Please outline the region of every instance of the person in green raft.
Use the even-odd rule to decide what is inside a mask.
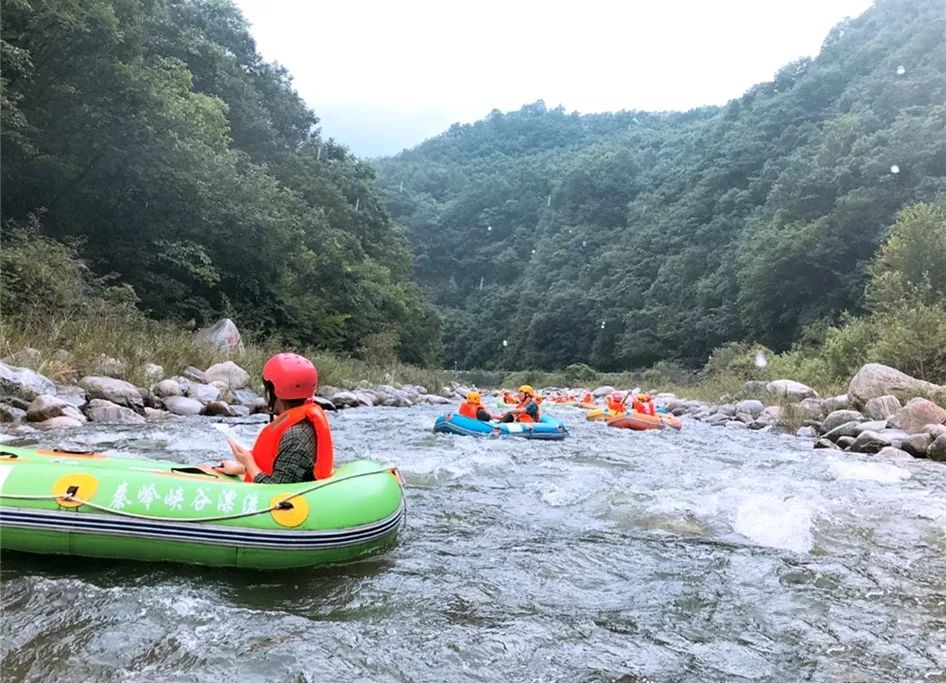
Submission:
[[[326,479],[332,475],[334,457],[331,431],[321,407],[312,401],[318,382],[318,372],[310,360],[293,353],[280,353],[269,359],[263,367],[262,374],[271,421],[260,433],[252,449],[248,450],[232,441],[228,442],[235,459],[223,461],[215,469],[230,475],[242,475],[247,483],[281,484]]]

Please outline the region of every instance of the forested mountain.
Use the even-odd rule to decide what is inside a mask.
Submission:
[[[535,103],[510,114],[496,112],[473,125],[459,125],[413,149],[375,164],[393,217],[408,227],[416,253],[415,270],[421,282],[431,288],[444,313],[446,360],[464,367],[557,367],[585,361],[600,369],[639,367],[667,357],[695,364],[727,340],[753,340],[784,350],[819,322],[835,322],[846,312],[862,311],[867,265],[902,207],[923,200],[941,201],[946,191],[946,17],[940,0],[880,0],[863,15],[833,28],[816,59],[796,61],[725,106],[675,114],[632,112],[581,116]]]
[[[31,224],[56,239],[81,241],[80,253],[96,273],[110,276],[113,288],[154,317],[202,321],[225,312],[247,326],[288,343],[355,351],[374,334],[392,341],[402,360],[434,363],[440,352],[439,316],[411,278],[410,250],[403,231],[392,222],[374,183],[374,169],[319,133],[317,116],[299,99],[285,70],[261,60],[242,14],[228,0],[85,0],[81,2],[2,0],[2,221],[7,234]],[[30,310],[29,292],[3,292],[5,313]]]

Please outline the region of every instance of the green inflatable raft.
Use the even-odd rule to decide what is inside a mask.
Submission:
[[[330,479],[286,485],[248,484],[204,466],[183,465],[170,462],[111,457],[100,454],[40,450],[0,445],[0,550],[256,568],[288,568],[349,561],[386,548],[395,541],[404,516],[403,486],[398,470],[362,460],[341,464]]]

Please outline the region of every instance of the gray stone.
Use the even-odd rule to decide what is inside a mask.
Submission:
[[[233,411],[230,405],[222,401],[210,401],[204,408],[204,414],[214,416],[235,417],[236,415]]]
[[[88,397],[85,391],[82,387],[75,385],[56,385],[56,397],[65,401],[80,409],[86,405],[88,401]]]
[[[165,376],[165,371],[163,367],[157,364],[151,363],[146,363],[142,369],[142,373],[149,383],[156,383],[161,381]]]
[[[26,419],[26,411],[20,408],[4,403],[0,403],[0,423],[10,424],[24,422]]]
[[[751,414],[738,412],[734,416],[736,420],[749,424],[754,423],[755,419]]]
[[[725,426],[729,428],[742,429],[747,429],[748,425],[743,422],[735,420],[725,422]]]
[[[145,407],[149,408],[158,409],[162,408],[163,404],[159,398],[149,389],[138,387],[139,394],[140,394],[144,403]]]
[[[27,419],[32,422],[42,422],[52,418],[62,416],[70,418],[81,423],[86,421],[86,418],[79,409],[70,403],[55,396],[44,394],[35,398],[30,405],[27,411]]]
[[[798,437],[809,438],[816,438],[817,434],[816,430],[810,426],[805,426],[797,430],[795,435]]]
[[[946,461],[946,433],[936,437],[927,450],[927,457],[936,461]]]
[[[860,412],[852,410],[837,410],[829,414],[822,422],[821,427],[822,433],[829,432],[841,425],[850,422],[860,422],[864,420],[864,416]]]
[[[342,390],[336,387],[329,385],[320,385],[317,389],[316,394],[324,397],[328,398]]]
[[[164,403],[167,410],[173,414],[177,415],[188,416],[199,415],[203,409],[203,405],[196,399],[180,396],[172,396],[164,399]]]
[[[232,390],[242,389],[247,387],[250,379],[250,375],[234,362],[229,360],[222,363],[218,363],[211,366],[204,373],[208,382],[223,382]]]
[[[939,436],[946,434],[946,425],[936,424],[929,424],[924,426],[921,431],[931,435],[934,439]]]
[[[93,422],[136,424],[144,423],[145,419],[142,415],[135,411],[110,401],[99,398],[93,398],[84,408],[85,415]],[[142,413],[145,411],[142,405]]]
[[[30,401],[42,394],[55,394],[56,388],[54,383],[46,377],[28,368],[13,366],[0,362],[0,394],[15,396]]]
[[[837,443],[840,437],[855,437],[861,432],[858,428],[859,422],[850,421],[842,424],[822,434],[824,437]]]
[[[378,399],[376,395],[369,391],[360,390],[354,392],[360,403],[364,405],[369,407],[373,406],[377,403]]]
[[[886,420],[901,409],[901,402],[894,396],[888,395],[872,398],[867,401],[864,410],[864,415],[873,420]]]
[[[169,418],[171,414],[167,411],[148,407],[144,409],[146,419],[148,422],[161,421]]]
[[[357,407],[362,404],[355,393],[348,391],[340,391],[329,398],[337,408]]]
[[[888,421],[891,426],[897,427],[912,433],[920,432],[926,424],[940,424],[946,421],[946,410],[925,398],[914,398],[894,414]]]
[[[233,392],[235,404],[247,407],[251,412],[262,411],[266,410],[267,406],[265,399],[259,396],[250,389],[238,389]]]
[[[209,384],[218,389],[219,392],[217,400],[229,403],[234,403],[236,399],[234,391],[230,389],[229,385],[224,382],[218,381],[214,381]]]
[[[888,424],[886,420],[876,420],[872,421],[860,422],[854,430],[854,437],[865,431],[879,431],[887,429]]]
[[[837,439],[836,443],[840,448],[846,450],[852,446],[855,441],[855,437],[851,436],[842,436]]]
[[[876,363],[871,363],[862,366],[852,379],[849,386],[848,394],[856,407],[864,406],[869,399],[887,395],[937,396],[943,394],[944,388],[937,385],[914,378],[900,371],[888,366]]]
[[[195,340],[200,344],[224,350],[244,352],[244,346],[240,333],[234,322],[227,318],[220,320],[211,326],[198,330],[195,334]]]
[[[798,403],[798,408],[805,419],[812,420],[820,420],[826,415],[823,407],[823,403],[820,399],[810,398],[806,398]]]
[[[190,382],[202,384],[207,384],[208,382],[207,378],[204,372],[192,365],[188,365],[184,369],[181,374],[186,379]]]
[[[98,358],[96,362],[96,369],[99,374],[109,377],[118,378],[122,377],[125,373],[125,365],[119,360],[102,353]]]
[[[765,407],[761,400],[741,400],[735,407],[737,413],[745,413],[751,415],[754,419],[761,415]]]
[[[594,397],[598,398],[609,395],[615,392],[615,387],[608,385],[598,386],[592,393]]]
[[[244,405],[231,405],[230,408],[232,412],[234,417],[248,417],[251,413],[251,409]]]
[[[152,386],[151,391],[158,397],[163,399],[164,398],[183,395],[182,389],[179,383],[172,379],[163,379]]]
[[[924,433],[917,433],[909,436],[901,441],[901,448],[912,456],[919,457],[926,457],[928,449],[934,439],[930,434]]]
[[[90,399],[102,399],[131,409],[143,414],[144,402],[138,389],[133,385],[125,381],[108,377],[95,376],[81,378],[79,384],[87,393]]]
[[[747,426],[751,430],[761,430],[771,427],[776,423],[772,422],[762,421],[761,417]]]
[[[85,419],[80,420],[70,416],[60,415],[39,422],[35,422],[34,426],[45,429],[56,429],[81,427],[85,423]],[[73,406],[73,410],[77,410]]]
[[[25,367],[33,369],[37,369],[42,362],[42,353],[37,349],[30,347],[26,347],[0,360],[8,365]]]
[[[829,397],[822,400],[822,406],[826,414],[840,410],[850,409],[851,405],[849,398],[847,394],[837,396]]]
[[[716,413],[731,417],[735,417],[736,413],[736,408],[735,404],[722,404],[716,407]]]
[[[218,400],[220,396],[220,390],[215,386],[207,384],[192,383],[186,393],[187,397],[194,399],[205,405],[210,402]]]
[[[908,452],[892,446],[887,446],[882,448],[877,454],[878,457],[901,460],[912,460],[913,456]]]
[[[784,397],[790,401],[798,402],[806,398],[818,398],[818,394],[814,389],[796,381],[785,379],[780,379],[767,383],[766,390],[770,393]]]
[[[868,430],[860,433],[856,438],[849,450],[860,453],[877,453],[883,448],[892,445],[890,440],[877,432]]]
[[[726,424],[730,419],[729,417],[720,413],[717,413],[710,415],[706,418],[705,422],[713,426],[720,426]]]
[[[28,410],[31,401],[25,400],[21,398],[13,396],[5,396],[0,398],[0,402],[1,401],[14,407],[24,411]]]
[[[452,402],[447,398],[432,394],[426,394],[421,396],[422,402],[434,405],[446,405]]]
[[[840,450],[839,446],[833,442],[825,438],[819,438],[814,444],[814,449],[821,449]]]

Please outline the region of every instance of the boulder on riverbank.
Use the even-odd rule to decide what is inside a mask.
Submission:
[[[208,383],[220,382],[224,383],[232,390],[244,389],[248,386],[250,378],[249,374],[242,368],[232,361],[227,361],[211,365],[204,373]]]
[[[241,334],[235,324],[230,318],[220,320],[211,326],[198,330],[195,334],[195,340],[200,344],[223,350],[245,352]]]
[[[850,382],[848,394],[856,407],[863,408],[870,399],[888,395],[937,397],[946,392],[946,388],[932,383],[917,379],[891,367],[877,363],[869,363],[860,368]]]
[[[109,377],[99,376],[90,376],[82,378],[79,382],[79,386],[86,391],[90,399],[100,399],[132,409],[137,413],[143,414],[144,401],[137,387],[125,381]]]
[[[790,401],[795,402],[799,402],[808,398],[819,398],[818,393],[810,387],[797,381],[786,379],[780,379],[769,382],[766,386],[766,390],[770,393],[785,398]]]
[[[27,410],[26,417],[30,422],[42,422],[55,417],[67,417],[82,423],[86,421],[86,416],[76,407],[71,403],[55,396],[47,394],[42,394],[34,399]]]
[[[55,394],[56,388],[54,383],[48,378],[28,368],[13,366],[0,361],[0,394],[15,396],[30,401],[43,394]]]

